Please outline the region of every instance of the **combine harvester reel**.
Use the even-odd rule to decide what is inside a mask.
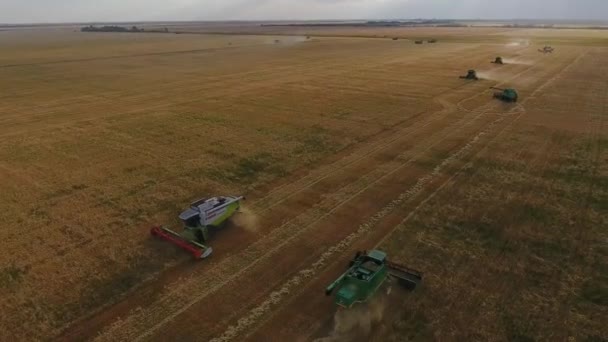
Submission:
[[[479,79],[475,70],[471,69],[472,70],[468,70],[467,75],[463,76],[460,76],[461,79],[474,80],[479,80]]]
[[[219,196],[206,199],[202,199],[191,204],[191,207],[182,212],[179,216],[184,225],[182,233],[178,233],[165,227],[159,226],[154,227],[150,230],[152,235],[169,242],[189,252],[197,259],[203,259],[211,255],[212,251],[211,247],[204,245],[209,239],[209,229],[216,229],[224,225],[240,208],[240,201],[245,197],[227,196]]]
[[[329,296],[337,289],[335,296],[335,302],[338,306],[346,308],[351,308],[354,304],[367,302],[377,291],[385,281],[392,277],[398,279],[399,283],[410,290],[414,290],[422,281],[422,273],[418,271],[388,261],[384,252],[377,250],[373,250],[369,252],[358,252],[350,263],[349,269],[325,289],[325,293]]]

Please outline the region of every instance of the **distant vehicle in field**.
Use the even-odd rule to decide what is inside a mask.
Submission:
[[[460,76],[461,79],[473,80],[477,80],[479,79],[475,70],[471,69],[472,70],[468,70],[467,75],[463,76]]]
[[[417,40],[416,39],[415,44],[423,44],[423,40]]]
[[[504,64],[502,57],[496,57],[496,58],[492,63],[496,64],[500,64],[500,65]]]
[[[492,87],[490,88],[493,89],[498,90],[498,92],[495,92],[493,96],[498,99],[505,102],[517,102],[518,100],[518,94],[516,90],[512,88],[505,88],[507,89]]]
[[[538,51],[546,54],[547,53],[553,53],[554,49],[553,47],[549,46],[544,46],[543,48],[538,50]]]

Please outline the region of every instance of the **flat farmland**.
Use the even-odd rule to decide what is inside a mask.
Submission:
[[[557,30],[509,30],[471,28],[472,32],[444,43],[415,45],[412,41],[324,34],[307,38],[291,31],[253,32],[266,34],[134,34],[82,33],[64,29],[0,32],[0,223],[0,311],[0,340],[65,340],[130,341],[152,340],[275,341],[339,340],[415,341],[438,340],[563,340],[598,341],[608,338],[603,317],[608,316],[608,214],[608,135],[605,122],[608,111],[608,48],[602,31],[574,30],[560,37]],[[388,252],[390,258],[425,272],[424,285],[411,294],[393,290],[376,317],[349,317],[323,295],[325,286],[340,275],[354,251],[378,247]],[[172,246],[149,237],[150,225],[162,223],[178,227],[177,214],[196,198],[218,194],[242,194],[252,222],[236,222],[213,237],[214,256],[198,263]],[[516,87],[521,99],[516,105],[493,100],[491,86]],[[551,36],[556,52],[544,55],[536,50]],[[474,82],[457,78],[474,68],[483,79]],[[490,64],[497,55],[508,60],[505,66]]]

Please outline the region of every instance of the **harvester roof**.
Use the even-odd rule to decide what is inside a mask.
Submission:
[[[383,252],[374,250],[363,255],[356,259],[355,264],[348,273],[348,276],[361,280],[366,281],[370,281],[373,277],[381,268],[384,263],[387,255]]]
[[[227,199],[226,197],[213,197],[209,198],[205,198],[192,202],[189,208],[183,211],[178,217],[182,220],[188,220],[199,215],[201,211],[206,211],[212,209],[221,205],[225,203]]]
[[[383,252],[378,250],[372,250],[366,255],[372,259],[376,260],[381,263],[382,263],[385,261],[386,257],[386,253]]]
[[[198,216],[199,216],[200,212],[199,211],[192,208],[189,208],[185,210],[179,215],[179,219],[186,221]]]

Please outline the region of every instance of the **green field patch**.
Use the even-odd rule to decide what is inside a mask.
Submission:
[[[608,306],[608,276],[602,274],[602,276],[595,278],[589,280],[584,283],[580,290],[580,298],[586,301],[597,305],[604,306]]]
[[[22,281],[25,274],[27,274],[28,270],[27,268],[23,268],[15,265],[16,264],[12,264],[7,266],[0,269],[0,288],[8,288],[14,286]]]

